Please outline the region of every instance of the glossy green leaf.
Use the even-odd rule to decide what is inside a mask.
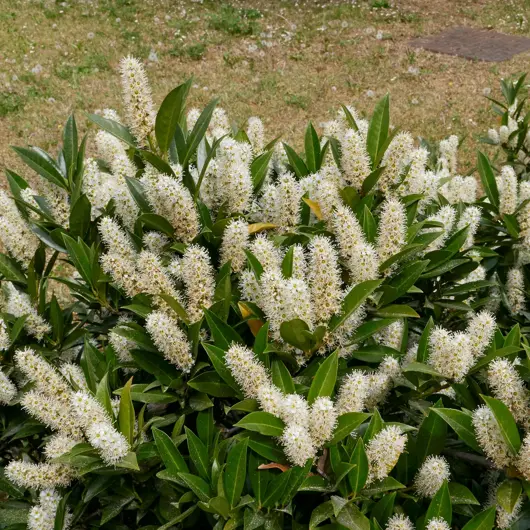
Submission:
[[[307,400],[310,406],[318,397],[329,397],[332,395],[336,383],[338,366],[338,350],[327,357],[324,362],[321,363],[316,373],[308,393]]]
[[[236,426],[265,435],[278,437],[282,435],[284,428],[284,424],[282,420],[271,414],[263,411],[256,412],[253,412],[247,415],[234,425]]]

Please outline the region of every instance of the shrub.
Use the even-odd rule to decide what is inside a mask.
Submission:
[[[526,181],[508,165],[496,170],[484,154],[478,153],[478,169],[485,195],[481,196],[474,176],[458,176],[456,136],[443,140],[432,153],[390,124],[388,96],[379,101],[369,122],[345,106],[319,135],[310,123],[305,131],[303,154],[276,140],[267,143],[262,121],[251,117],[245,129],[231,130],[225,112],[213,101],[202,111],[185,108],[191,81],[171,90],[156,113],[146,76],[139,62],[127,57],[121,64],[126,120],[110,109],[89,117],[99,128],[94,140],[98,158],[86,158],[88,136],[79,137],[74,116],[69,117],[56,158],[36,147],[13,148],[39,179],[33,187],[18,173],[6,171],[11,194],[1,191],[0,236],[7,253],[0,255],[3,294],[0,346],[4,353],[1,374],[2,459],[0,525],[10,529],[122,528],[257,528],[445,529],[451,526],[473,530],[526,524],[530,458],[527,339],[526,282]],[[57,281],[67,286],[71,299],[60,302],[50,288]],[[57,275],[58,262],[67,262],[73,274]]]

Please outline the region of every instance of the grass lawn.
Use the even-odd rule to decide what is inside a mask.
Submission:
[[[316,126],[331,117],[341,103],[355,105],[362,113],[371,112],[376,100],[387,92],[391,94],[391,113],[393,124],[434,141],[451,134],[467,135],[462,154],[462,173],[473,166],[477,137],[495,121],[485,94],[498,95],[498,79],[530,70],[530,53],[518,55],[513,60],[500,63],[483,63],[411,49],[406,45],[410,38],[436,33],[447,27],[464,25],[529,36],[530,0],[360,0],[356,2],[255,0],[223,2],[212,0],[71,0],[67,2],[16,0],[0,0],[0,166],[22,168],[8,146],[31,143],[53,151],[67,114],[74,110],[84,128],[83,112],[111,106],[120,111],[119,58],[130,53],[145,61],[157,103],[172,88],[191,76],[195,77],[191,103],[200,106],[216,96],[234,121],[241,124],[252,114],[263,117],[269,138],[279,135],[298,146],[306,123],[310,118]]]

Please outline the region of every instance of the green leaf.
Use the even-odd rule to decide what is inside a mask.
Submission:
[[[252,432],[249,437],[249,447],[256,453],[266,459],[273,462],[282,463],[286,462],[285,456],[282,449],[278,445],[274,439]]]
[[[355,467],[348,475],[348,480],[352,493],[359,493],[363,488],[365,486],[369,470],[369,463],[362,438],[358,438],[355,448],[350,459],[350,463],[355,465]]]
[[[283,259],[281,267],[283,276],[286,278],[290,278],[292,276],[293,272],[294,250],[294,246],[290,246]]]
[[[480,505],[480,504],[471,491],[466,487],[461,484],[453,482],[450,482],[448,486],[452,504],[460,505],[464,504],[473,505]]]
[[[425,520],[427,522],[434,518],[441,518],[445,520],[450,527],[452,520],[452,504],[447,481],[444,481],[443,485],[433,497],[426,513]]]
[[[91,223],[91,203],[83,193],[71,207],[69,219],[69,231],[72,236],[84,238],[85,235]]]
[[[382,329],[387,327],[391,324],[397,320],[394,318],[389,318],[387,319],[382,319],[369,321],[364,323],[356,329],[355,333],[351,338],[351,344],[357,344],[363,341],[376,333]]]
[[[431,410],[427,416],[420,425],[417,436],[416,451],[417,462],[420,466],[428,455],[439,455],[444,448],[447,435],[447,425],[445,421]],[[440,399],[433,407],[442,408],[442,401]]]
[[[216,346],[226,351],[228,350],[233,342],[243,344],[244,342],[238,333],[230,326],[224,322],[213,312],[205,308],[204,312],[206,320],[211,332]]]
[[[25,148],[19,147],[13,147],[13,149],[28,166],[37,172],[40,176],[62,188],[67,189],[66,181],[60,169],[52,158],[47,153],[36,147]]]
[[[295,150],[285,143],[283,143],[284,149],[287,155],[288,160],[296,176],[300,179],[308,175],[309,171],[305,163],[295,151]]]
[[[476,515],[469,521],[466,524],[461,530],[492,530],[494,526],[495,522],[496,514],[496,506],[491,506],[491,507],[481,512]]]
[[[88,119],[103,129],[132,147],[136,148],[136,141],[134,137],[131,133],[128,128],[117,122],[113,120],[105,118],[96,114],[88,114]]]
[[[365,196],[372,190],[379,180],[382,174],[385,169],[384,167],[379,167],[371,172],[365,179],[362,184],[362,192]]]
[[[384,146],[388,135],[390,117],[389,116],[389,95],[387,94],[378,102],[369,125],[366,142],[367,150],[372,161],[373,169],[376,169],[376,162],[380,159],[382,147]]]
[[[196,496],[203,502],[208,502],[211,496],[211,491],[209,485],[203,479],[198,476],[183,472],[179,472],[177,475]]]
[[[189,135],[185,153],[183,159],[178,161],[182,166],[186,166],[191,159],[208,128],[215,108],[219,100],[215,99],[208,103],[197,120],[192,130]]]
[[[185,427],[188,449],[190,455],[190,459],[201,476],[209,481],[209,470],[210,466],[209,461],[208,451],[206,447],[203,443],[189,428]]]
[[[282,420],[271,414],[266,412],[259,411],[257,412],[253,412],[247,415],[234,425],[239,427],[265,435],[278,437],[282,435],[284,428],[284,424]]]
[[[348,503],[339,513],[336,519],[339,524],[346,528],[350,530],[370,530],[370,523],[368,519],[359,509],[356,505],[352,503]]]
[[[134,178],[130,177],[125,177],[125,180],[130,193],[138,206],[143,213],[153,213],[152,208],[149,203],[145,195],[144,187],[140,181]]]
[[[123,388],[120,399],[118,421],[120,431],[128,441],[130,446],[132,446],[134,439],[135,412],[131,397],[131,387],[133,378],[131,377]]]
[[[430,334],[434,324],[432,317],[430,317],[423,331],[419,341],[416,360],[421,363],[425,363],[429,355],[429,350],[428,350]]]
[[[251,165],[251,173],[254,191],[257,194],[260,190],[264,182],[269,169],[269,164],[274,152],[272,149],[263,153],[254,159]]]
[[[480,358],[470,371],[469,374],[475,373],[495,359],[504,357],[521,351],[521,347],[512,346],[508,346],[498,349],[497,349]]]
[[[219,398],[236,396],[236,391],[222,381],[217,372],[211,371],[203,372],[188,381],[187,385],[198,391],[203,392],[214,397],[219,397]]]
[[[384,293],[379,302],[379,306],[384,306],[392,302],[407,292],[415,283],[421,275],[429,262],[428,259],[424,261],[417,261],[412,263],[402,270],[398,275],[391,279],[389,283],[382,286],[383,293]]]
[[[309,525],[309,529],[312,530],[318,526],[321,523],[333,516],[334,513],[333,508],[331,501],[326,501],[315,508],[312,512]]]
[[[8,281],[19,283],[26,284],[26,277],[18,264],[15,260],[5,254],[0,253],[0,274]]]
[[[221,378],[231,387],[235,390],[239,392],[239,386],[235,380],[231,372],[226,366],[225,357],[226,352],[222,349],[207,343],[202,343],[203,346],[211,362],[213,367]]]
[[[64,157],[67,172],[67,176],[70,181],[72,180],[77,164],[78,142],[78,136],[75,118],[72,113],[68,118],[63,131],[63,146],[62,150]]]
[[[420,316],[416,311],[409,306],[401,304],[397,304],[395,305],[389,305],[381,308],[374,312],[375,315],[386,318],[419,318]]]
[[[422,363],[416,362],[412,362],[405,365],[402,370],[406,373],[409,372],[421,373],[426,374],[434,376],[432,377],[444,378],[445,376],[437,371],[429,365]]]
[[[328,328],[330,332],[335,330],[347,320],[351,315],[381,284],[382,280],[367,280],[369,281],[362,282],[354,286],[345,297],[342,306],[342,311],[340,315],[336,315],[331,318]]]
[[[308,393],[307,400],[309,405],[312,405],[315,400],[319,397],[329,397],[332,395],[336,382],[338,367],[338,350],[336,350],[321,363],[316,373]]]
[[[110,396],[109,386],[108,381],[108,373],[106,373],[101,380],[96,388],[96,392],[95,397],[100,403],[112,419],[114,417],[114,413],[112,407]]]
[[[159,294],[159,295],[177,315],[186,325],[189,325],[189,318],[187,313],[185,309],[177,299],[166,294]]]
[[[234,444],[228,454],[226,467],[224,474],[224,485],[227,499],[233,509],[238,503],[242,493],[246,478],[247,452],[248,438]]]
[[[289,371],[283,362],[275,359],[272,363],[271,368],[272,379],[274,384],[285,394],[295,394],[295,386],[293,380]]]
[[[170,237],[172,237],[175,230],[171,224],[163,217],[157,214],[151,213],[144,213],[139,216],[138,221],[143,223],[147,227],[161,232],[165,234]]]
[[[490,202],[498,212],[499,202],[499,194],[495,177],[489,160],[487,156],[480,152],[478,152],[477,166],[480,175],[483,188]]]
[[[371,515],[381,526],[385,526],[388,520],[392,515],[394,507],[395,500],[397,493],[395,492],[390,494],[384,495],[375,505],[372,509]]]
[[[521,441],[518,429],[515,421],[509,409],[502,401],[485,395],[480,395],[484,400],[494,415],[503,437],[506,442],[511,453],[514,455],[518,454],[521,445]]]
[[[306,162],[307,168],[310,173],[316,173],[320,168],[321,162],[320,141],[316,132],[311,122],[310,121],[306,129],[305,138],[305,148]]]
[[[461,440],[465,442],[468,446],[477,452],[482,454],[482,451],[476,440],[474,429],[472,424],[472,420],[471,416],[457,409],[441,408],[431,408],[430,410],[441,417],[455,432]]]
[[[135,497],[132,493],[127,492],[123,495],[115,495],[111,497],[109,504],[104,507],[102,511],[102,515],[100,523],[101,527],[109,521],[121,513],[128,504],[133,501]]]
[[[312,345],[310,337],[309,327],[307,323],[300,319],[295,319],[281,323],[280,334],[283,340],[301,350],[307,352],[311,350]]]
[[[332,439],[329,443],[329,445],[334,445],[343,439],[351,433],[367,419],[370,417],[370,413],[354,412],[349,412],[339,416],[333,435]]]
[[[61,499],[56,509],[54,525],[54,530],[63,530],[65,526],[65,520],[67,511],[66,509],[66,505],[71,492],[71,491],[66,493]]]
[[[164,99],[157,114],[155,124],[155,134],[160,152],[165,156],[173,139],[177,124],[181,122],[183,118],[185,107],[185,102],[191,86],[191,79],[172,90]]]

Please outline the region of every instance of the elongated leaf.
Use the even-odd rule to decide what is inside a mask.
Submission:
[[[345,297],[342,306],[342,311],[340,315],[332,317],[328,327],[331,332],[336,329],[348,319],[351,315],[381,284],[382,280],[368,280],[354,286]]]
[[[367,149],[373,164],[380,158],[379,154],[386,141],[388,134],[390,117],[389,116],[389,97],[387,93],[378,103],[369,124],[366,141]],[[375,164],[373,168],[375,170]]]
[[[310,121],[306,130],[305,139],[305,149],[306,161],[307,169],[312,173],[316,173],[320,168],[321,162],[320,145],[320,141],[316,132],[311,122]]]
[[[450,482],[448,487],[451,498],[451,502],[453,505],[457,504],[480,505],[480,504],[471,491],[466,487],[461,484],[454,482]]]
[[[273,382],[284,394],[295,394],[295,386],[293,380],[289,371],[283,362],[279,360],[274,360],[272,363],[271,370]]]
[[[262,186],[266,176],[268,172],[269,164],[274,152],[272,149],[263,153],[254,159],[251,165],[251,172],[254,190],[255,193],[258,193]]]
[[[172,90],[164,99],[157,114],[155,124],[155,134],[159,149],[162,154],[167,153],[170,144],[174,136],[177,124],[182,121],[185,106],[185,102],[191,86],[191,79]]]
[[[117,122],[111,119],[107,119],[103,117],[96,114],[88,114],[88,118],[94,123],[103,129],[132,147],[136,147],[136,141],[131,133],[128,128]]]
[[[431,410],[420,426],[417,436],[416,451],[417,461],[420,466],[427,456],[440,454],[444,448],[447,434],[447,425],[445,421]],[[442,402],[441,400],[433,407],[442,408]]]
[[[492,530],[495,524],[496,510],[496,506],[491,506],[491,507],[481,512],[476,515],[469,521],[466,524],[461,530]]]
[[[134,408],[131,397],[131,387],[133,378],[131,377],[123,388],[120,399],[118,422],[120,431],[128,441],[131,446],[132,446],[134,439],[134,433],[135,415]]]
[[[485,192],[491,204],[498,210],[499,205],[499,194],[495,177],[489,160],[485,154],[478,152],[477,166],[481,178],[481,182]]]
[[[169,473],[177,477],[179,472],[189,472],[188,466],[174,442],[166,433],[153,426],[152,431],[156,445],[161,458]]]
[[[307,397],[308,404],[310,405],[319,397],[329,397],[332,395],[335,385],[337,376],[338,364],[338,349],[322,363],[316,373]]]
[[[434,323],[432,317],[430,317],[419,340],[416,360],[421,363],[425,363],[429,355],[428,347],[430,335],[431,331],[434,326]]]
[[[231,506],[235,507],[239,501],[245,483],[247,462],[247,451],[248,439],[244,439],[234,445],[228,454],[224,477],[224,482],[227,499]]]
[[[64,189],[67,189],[65,178],[57,164],[43,151],[35,147],[26,148],[18,147],[13,147],[13,149],[27,165],[37,172],[41,176],[50,182]]]
[[[76,123],[74,115],[71,113],[66,123],[63,132],[63,151],[67,173],[67,177],[72,180],[77,164],[78,144],[78,136]]]
[[[180,162],[182,166],[186,166],[190,160],[192,156],[206,132],[210,123],[213,113],[219,100],[215,99],[208,103],[197,120],[192,131],[189,134],[185,153],[182,161]]]
[[[174,233],[174,229],[172,225],[163,217],[157,214],[151,213],[142,213],[138,219],[142,223],[149,228],[159,231],[171,237]]]
[[[521,441],[518,429],[515,421],[509,409],[502,401],[485,395],[480,395],[484,400],[494,415],[503,437],[507,444],[512,454],[516,455],[519,451],[521,445]]]
[[[215,342],[216,346],[221,348],[226,351],[229,349],[230,345],[235,342],[243,345],[243,341],[239,334],[230,326],[224,322],[214,313],[208,309],[204,309],[204,313],[209,327]]]
[[[352,503],[348,503],[340,512],[337,517],[337,522],[344,527],[350,530],[370,530],[370,523],[368,519],[359,509],[356,505]]]
[[[348,480],[352,493],[359,493],[363,488],[367,480],[369,468],[369,462],[365,450],[363,440],[359,438],[350,459],[350,463],[355,465],[355,467],[348,475]]]
[[[433,497],[430,504],[425,517],[426,522],[434,518],[441,518],[445,520],[450,527],[452,520],[452,506],[447,481],[444,481],[443,485]]]
[[[461,440],[478,453],[482,452],[476,440],[474,429],[472,424],[472,420],[471,416],[457,409],[439,408],[431,408],[431,411],[440,416],[455,432]]]
[[[209,486],[207,482],[201,478],[195,475],[188,473],[180,472],[177,476],[185,483],[202,502],[208,502],[211,495],[211,491]]]
[[[295,174],[299,179],[309,174],[309,171],[305,163],[295,151],[287,144],[283,143],[283,145],[289,161],[289,163],[292,167]]]
[[[236,426],[268,436],[274,436],[278,437],[282,435],[284,428],[284,424],[282,420],[271,414],[266,412],[259,411],[257,412],[253,412],[244,417],[237,423],[234,425]]]

